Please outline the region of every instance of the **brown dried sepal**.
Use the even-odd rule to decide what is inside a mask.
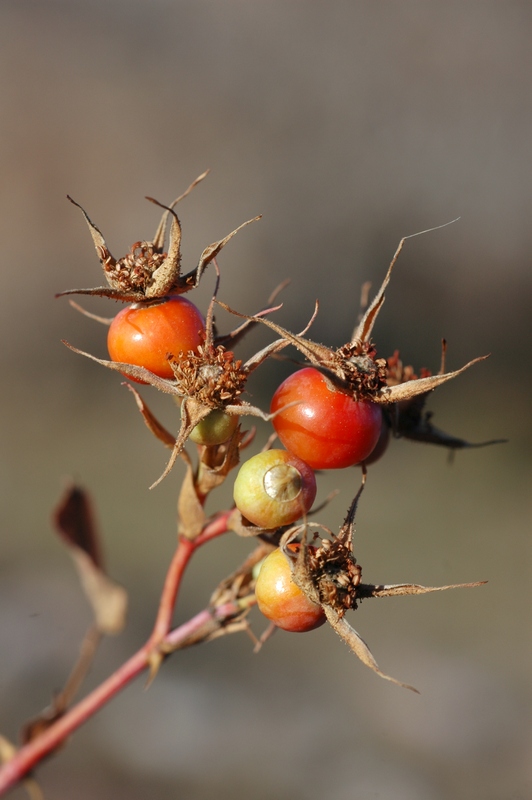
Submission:
[[[458,370],[446,373],[442,371],[437,375],[423,374],[422,377],[404,381],[390,381],[390,372],[386,359],[377,358],[375,348],[371,340],[371,334],[379,312],[384,302],[386,290],[399,255],[408,236],[403,238],[400,242],[380,288],[371,304],[367,307],[353,333],[351,340],[341,347],[335,350],[305,338],[300,334],[295,334],[266,318],[251,317],[236,312],[223,303],[219,304],[233,314],[255,322],[260,322],[273,330],[281,337],[298,349],[313,366],[320,370],[336,389],[350,395],[356,400],[368,400],[385,406],[408,400],[427,393],[456,376],[487,356],[476,358]]]
[[[134,396],[138,407],[149,430],[165,445],[172,448],[171,457],[162,475],[150,488],[154,488],[169,473],[193,429],[215,409],[221,410],[230,415],[239,416],[255,416],[269,422],[274,415],[269,414],[241,399],[247,379],[267,358],[287,346],[287,342],[282,338],[271,343],[256,353],[244,363],[217,341],[214,328],[214,306],[219,285],[219,269],[214,261],[217,277],[214,294],[207,313],[205,339],[196,352],[167,354],[174,373],[174,379],[170,380],[158,376],[143,367],[98,358],[74,347],[63,339],[63,343],[73,351],[123,375],[153,386],[162,392],[173,395],[181,405],[181,425],[177,437],[172,436],[157,420],[134,387],[128,387]],[[257,314],[256,319],[276,309],[268,307]],[[244,331],[242,326],[234,332],[234,339],[238,340]],[[302,333],[307,331],[314,318],[313,316]]]
[[[431,587],[413,584],[379,585],[362,583],[362,571],[355,558],[352,549],[356,508],[365,484],[365,471],[362,484],[351,505],[345,520],[337,537],[329,531],[330,539],[321,539],[320,546],[311,548],[307,542],[308,530],[312,527],[309,523],[290,528],[282,537],[280,545],[292,568],[292,579],[310,600],[321,605],[329,623],[360,660],[382,678],[417,692],[414,687],[397,680],[381,671],[368,646],[344,617],[347,610],[357,608],[360,601],[366,598],[423,594],[457,588],[468,588],[483,585],[486,581]],[[296,554],[288,546],[299,538],[299,547]]]
[[[171,357],[172,365],[178,377],[173,380],[162,379],[145,368],[121,362],[116,362],[98,358],[71,345],[63,339],[64,344],[75,353],[82,355],[114,371],[151,385],[163,392],[172,395],[181,400],[181,426],[177,438],[173,437],[156,419],[138,393],[133,387],[129,387],[134,395],[139,409],[150,431],[167,446],[173,446],[172,455],[162,475],[150,488],[154,488],[169,473],[193,429],[214,409],[220,409],[231,415],[242,416],[256,416],[268,422],[273,416],[240,399],[247,378],[270,354],[281,349],[286,344],[282,341],[274,342],[256,354],[244,364],[240,361],[235,361],[233,354],[221,346],[202,349],[203,360],[192,352],[188,353],[184,367]]]
[[[424,410],[425,403],[430,392],[425,392],[383,409],[383,420],[391,429],[395,438],[405,438],[416,441],[443,446],[451,450],[481,447],[505,442],[505,439],[497,439],[476,443],[472,443],[446,433],[432,425],[432,412]],[[395,351],[394,355],[387,359],[387,386],[395,386],[419,379],[413,367],[404,365],[399,356],[399,351]],[[440,375],[445,373],[446,343],[443,339]],[[420,372],[420,378],[428,378],[431,374],[428,369],[422,368]]]
[[[173,208],[178,202],[189,194],[196,185],[206,177],[208,171],[198,177],[183,194],[178,197],[168,207],[149,197],[145,199],[163,208],[164,212],[153,239],[148,241],[138,241],[133,244],[129,253],[117,260],[113,257],[101,232],[81,206],[70,197],[67,198],[82,211],[87,224],[108,285],[89,289],[75,289],[61,292],[57,296],[77,294],[108,297],[123,302],[144,302],[162,298],[170,294],[182,294],[197,286],[205,269],[234,235],[245,226],[259,219],[260,215],[247,221],[222,239],[211,244],[202,252],[197,267],[186,275],[181,275],[181,224]],[[172,217],[168,249],[164,251],[167,224],[170,216]]]

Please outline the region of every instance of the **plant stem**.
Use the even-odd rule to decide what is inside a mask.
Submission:
[[[148,640],[136,653],[101,684],[34,739],[19,749],[13,757],[0,768],[0,796],[16,784],[42,760],[51,753],[78,728],[141,673],[152,665],[154,650],[164,644],[167,637],[171,649],[178,649],[180,641],[187,647],[186,639],[194,640],[194,635],[210,621],[227,618],[241,610],[237,604],[227,603],[217,609],[206,609],[174,630],[170,632],[171,621],[177,595],[185,569],[195,550],[212,539],[227,532],[227,522],[231,512],[227,511],[219,514],[205,526],[201,534],[194,541],[181,537],[178,546],[170,564],[164,584],[156,620],[152,633]]]

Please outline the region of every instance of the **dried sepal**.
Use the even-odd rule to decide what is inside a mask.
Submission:
[[[188,357],[179,361],[171,358],[175,380],[161,378],[143,367],[99,358],[76,348],[64,340],[64,344],[71,350],[123,375],[151,385],[163,392],[172,395],[181,400],[181,425],[179,433],[172,443],[173,452],[163,473],[151,488],[155,487],[170,471],[193,429],[215,409],[223,409],[226,413],[238,416],[255,416],[269,422],[274,416],[246,402],[239,399],[249,375],[271,354],[284,346],[284,342],[273,343],[244,364],[234,358],[233,353],[220,346],[212,349],[203,346],[200,353],[189,352]],[[138,407],[148,427],[166,446],[170,446],[171,435],[155,418],[133,387],[129,387],[134,395]]]
[[[153,244],[157,249],[162,250],[166,236],[166,228],[169,216],[171,212],[180,201],[187,197],[196,186],[208,176],[210,170],[206,170],[192,182],[186,190],[173,201],[172,201],[163,214],[161,220],[158,225],[153,240]]]
[[[358,590],[358,598],[361,600],[370,597],[390,597],[412,595],[417,595],[461,588],[472,588],[485,585],[488,581],[471,582],[432,587],[416,584],[400,584],[386,585],[382,584],[378,585],[360,583]]]
[[[396,437],[445,447],[451,451],[478,448],[507,442],[507,439],[493,439],[480,442],[471,442],[454,436],[443,431],[432,424],[432,412],[421,413],[421,409],[398,409],[398,414],[393,414],[393,408],[389,424]],[[425,395],[420,396],[424,401]]]
[[[112,324],[114,317],[103,317],[90,312],[77,303],[73,300],[69,298],[69,305],[80,313],[84,316],[108,327]]]
[[[181,225],[173,207],[183,198],[208,174],[204,172],[170,206],[166,206],[151,197],[145,198],[165,210],[152,241],[138,241],[133,244],[128,254],[118,260],[113,257],[100,230],[92,221],[84,209],[70,197],[67,198],[81,210],[87,224],[108,285],[89,289],[77,289],[60,292],[57,296],[76,294],[105,297],[124,302],[144,302],[165,297],[169,294],[182,294],[197,286],[206,267],[237,232],[250,223],[259,219],[259,216],[245,222],[222,239],[217,241],[205,248],[200,257],[197,267],[186,275],[181,275]],[[163,252],[167,223],[171,215],[172,219],[167,252]]]
[[[390,681],[395,684],[419,694],[419,691],[414,687],[392,677],[381,671],[367,644],[353,627],[330,606],[324,606],[324,611],[331,626],[363,664],[367,666],[383,679]]]
[[[222,239],[213,243],[206,248],[201,255],[197,266],[195,270],[191,272],[183,278],[184,283],[191,288],[197,286],[205,269],[208,265],[218,254],[227,243],[243,228],[252,223],[261,219],[263,215],[259,215],[244,222],[229,234]]]
[[[321,525],[306,523],[287,529],[280,539],[280,546],[291,567],[292,579],[310,601],[321,605],[329,623],[360,660],[382,678],[414,691],[413,687],[382,672],[365,642],[346,620],[345,615],[348,610],[355,610],[361,600],[371,597],[380,597],[422,594],[456,588],[468,588],[483,585],[485,581],[447,585],[438,587],[429,587],[417,584],[376,585],[362,583],[362,570],[352,552],[357,504],[365,485],[366,475],[363,468],[363,477],[361,485],[351,504],[343,524],[337,536]],[[310,547],[308,539],[311,528],[321,528],[328,537],[322,537],[318,544]],[[300,543],[297,549],[291,547],[296,540]]]
[[[153,386],[162,392],[173,395],[177,394],[174,381],[162,378],[145,368],[123,362],[117,362],[99,358],[75,347],[65,340],[61,340],[64,345],[74,352],[87,358],[107,368],[120,373],[125,376],[136,380],[142,383],[147,383]]]
[[[374,325],[385,298],[385,292],[390,281],[392,272],[405,243],[409,239],[444,228],[459,220],[459,217],[442,225],[438,226],[406,236],[401,239],[390,264],[384,279],[375,297],[371,303],[366,309],[361,319],[353,332],[351,339],[351,344],[358,342],[369,342]],[[367,298],[362,294],[362,305],[367,304]],[[369,285],[365,284],[368,292],[369,294]]]
[[[248,319],[232,331],[227,334],[214,336],[214,344],[233,347],[242,340],[244,336],[250,329],[259,323],[252,319]],[[278,285],[270,295],[266,303],[266,306],[254,315],[254,317],[261,317],[280,307],[273,308],[274,302],[283,289],[290,284],[290,279],[287,279]]]
[[[190,434],[197,424],[207,417],[211,409],[191,397],[187,397],[183,399],[181,407],[181,426],[177,437],[175,440],[170,458],[162,474],[149,488],[153,489],[168,475],[182,451]]]
[[[313,366],[320,370],[333,389],[342,391],[357,400],[368,400],[383,405],[392,405],[427,393],[460,374],[471,366],[487,357],[483,356],[472,360],[458,370],[446,373],[442,370],[438,375],[425,375],[418,379],[390,384],[388,367],[385,359],[377,358],[375,348],[371,341],[371,334],[379,312],[383,304],[386,290],[394,267],[406,240],[450,224],[443,225],[405,237],[400,242],[377,294],[371,304],[367,305],[368,286],[362,298],[362,306],[367,306],[349,342],[335,350],[305,338],[303,334],[294,334],[271,320],[263,317],[242,315],[221,302],[220,305],[226,310],[253,322],[259,322],[275,331],[280,337],[298,349]]]
[[[228,475],[239,463],[241,442],[244,436],[238,425],[228,441],[218,445],[198,447],[200,454],[196,481],[197,489],[201,496],[205,497],[212,491],[223,483]]]
[[[250,630],[246,618],[250,608],[255,604],[253,569],[272,548],[261,542],[246,559],[244,563],[218,585],[211,597],[208,609],[198,615],[203,619],[202,624],[192,626],[188,636],[183,637],[182,630],[178,629],[169,633],[156,653],[160,661],[166,654],[197,644],[210,641],[223,635],[244,631],[248,633],[256,646],[257,640]],[[176,632],[180,633],[179,637],[173,637]]]
[[[156,418],[138,391],[130,384],[124,382],[124,384],[130,391],[133,395],[138,408],[148,428],[157,439],[163,443],[166,447],[173,448],[175,443],[175,436],[166,429]]]
[[[272,533],[272,529],[262,528],[254,525],[242,515],[236,507],[228,518],[227,527],[239,536],[245,538],[257,537],[264,535],[268,535]]]
[[[248,595],[253,588],[254,583],[253,570],[275,547],[264,542],[260,542],[240,566],[220,583],[216,588],[211,596],[210,605],[214,607],[228,602],[235,601]]]
[[[471,360],[459,369],[448,373],[432,375],[425,377],[407,381],[404,383],[393,386],[384,386],[377,393],[371,397],[372,401],[381,404],[388,405],[409,400],[417,396],[426,394],[448,381],[456,377],[475,364],[487,359],[490,355],[485,355]]]
[[[443,446],[451,451],[461,449],[481,447],[505,442],[505,439],[496,439],[475,443],[451,435],[439,429],[432,424],[432,412],[424,410],[425,404],[430,392],[417,395],[409,400],[383,408],[383,421],[392,431],[395,438],[405,438],[416,441]],[[387,359],[387,385],[391,387],[409,382],[418,378],[412,366],[405,366],[400,358],[399,351],[395,351],[393,355]],[[445,366],[447,347],[446,341],[442,340],[441,366],[438,375],[445,374]],[[430,376],[430,372],[422,368],[419,377],[424,378]]]

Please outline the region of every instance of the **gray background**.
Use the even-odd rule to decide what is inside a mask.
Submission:
[[[238,235],[221,255],[222,299],[244,311],[253,312],[282,278],[293,278],[276,319],[296,330],[306,322],[317,296],[322,302],[313,337],[336,346],[348,339],[356,314],[361,282],[379,283],[401,236],[462,216],[454,226],[407,242],[374,334],[380,355],[400,348],[406,362],[438,369],[441,336],[448,338],[450,369],[489,351],[492,357],[434,395],[430,404],[441,427],[472,440],[508,436],[508,445],[458,454],[452,467],[441,450],[399,441],[372,471],[360,508],[356,552],[368,581],[432,583],[489,579],[484,589],[365,603],[353,620],[384,670],[420,688],[419,698],[382,681],[357,662],[329,629],[299,637],[281,633],[256,657],[243,634],[180,654],[167,663],[148,693],[139,680],[77,734],[66,750],[38,771],[48,798],[272,798],[523,800],[531,795],[530,664],[530,366],[531,142],[530,41],[532,9],[528,2],[193,2],[4,0],[0,7],[0,225],[2,244],[1,341],[2,391],[0,603],[0,730],[13,739],[21,722],[36,713],[65,679],[90,616],[67,555],[51,532],[48,517],[69,475],[94,493],[111,573],[131,591],[130,622],[123,637],[105,642],[88,682],[94,686],[140,645],[149,633],[165,568],[174,546],[178,469],[153,493],[146,489],[162,470],[166,454],[146,430],[118,376],[65,350],[61,337],[104,357],[105,330],[52,297],[59,289],[100,284],[98,263],[82,215],[64,199],[68,192],[86,208],[117,256],[153,232],[159,215],[143,196],[169,202],[208,166],[213,173],[180,207],[185,269],[193,268],[202,249],[259,212],[264,218]],[[177,618],[182,621],[206,604],[212,587],[248,552],[249,543],[229,536],[200,553],[186,581]],[[319,477],[320,496],[337,486],[343,491],[320,519],[337,529],[360,477],[354,469]],[[288,366],[272,362],[252,382],[253,401],[265,405]],[[144,396],[173,430],[178,417],[171,401],[146,388]],[[248,355],[271,338],[259,330],[241,348]],[[100,314],[113,314],[115,305],[89,298],[84,304]],[[195,298],[204,309],[214,281],[209,273]],[[208,507],[213,511],[231,502],[225,487]],[[233,322],[220,314],[221,330]]]

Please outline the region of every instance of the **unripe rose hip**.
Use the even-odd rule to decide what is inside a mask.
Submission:
[[[316,494],[316,483],[314,474],[307,464],[287,451],[275,449],[258,454],[247,461],[241,466],[234,484],[234,499],[237,507],[244,517],[258,527],[270,529],[290,524],[301,517],[310,509]]]
[[[258,607],[263,614],[278,627],[291,632],[307,632],[320,626],[327,620],[321,606],[312,602],[306,596],[292,580],[290,566],[286,557],[278,547],[264,559],[256,584],[255,591]]]

